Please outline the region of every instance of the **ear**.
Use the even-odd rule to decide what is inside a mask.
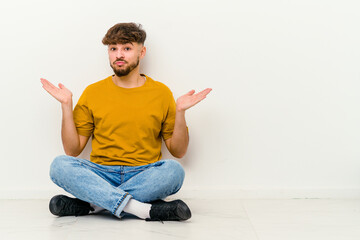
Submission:
[[[144,58],[146,54],[146,47],[144,46],[143,45],[140,53],[140,59]]]

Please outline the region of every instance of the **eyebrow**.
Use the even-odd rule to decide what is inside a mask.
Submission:
[[[133,46],[134,46],[133,43],[130,42],[128,43],[123,44],[119,43],[124,46],[125,46],[129,44]],[[109,47],[111,47],[115,46],[116,48],[117,44],[109,44]]]

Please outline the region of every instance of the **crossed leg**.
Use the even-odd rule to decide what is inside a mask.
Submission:
[[[140,167],[141,171],[136,167],[123,167],[123,174],[132,176],[122,184],[120,178],[117,179],[119,172],[112,166],[103,166],[95,164],[87,160],[63,155],[55,158],[50,169],[50,176],[53,182],[76,197],[84,201],[106,209],[119,217],[127,203],[132,198],[141,202],[148,202],[164,198],[179,191],[182,185],[184,178],[184,171],[181,165],[177,162],[173,160],[161,160],[153,164],[146,165],[145,167]]]

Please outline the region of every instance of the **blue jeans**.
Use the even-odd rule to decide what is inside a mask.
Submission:
[[[176,160],[161,160],[151,164],[140,166],[109,166],[96,164],[85,159],[63,155],[55,158],[50,167],[50,177],[54,183],[77,198],[108,210],[118,218],[129,200],[133,198],[141,202],[150,202],[155,200],[162,199],[179,191],[183,182],[185,173],[181,165]]]

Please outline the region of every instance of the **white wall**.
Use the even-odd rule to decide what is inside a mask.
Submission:
[[[1,43],[0,48],[1,143],[0,198],[49,197],[60,190],[48,178],[49,165],[55,156],[63,154],[60,135],[61,125],[61,105],[42,89],[39,78],[44,77],[57,84],[61,82],[73,91],[75,104],[86,86],[112,74],[107,57],[106,47],[101,44],[101,39],[109,28],[117,22],[141,22],[148,35],[146,43],[148,51],[141,71],[169,86],[177,98],[191,89],[201,90],[212,86],[213,91],[206,100],[186,113],[191,137],[191,144],[185,158],[181,160],[187,172],[185,184],[179,197],[217,197],[221,196],[252,197],[360,197],[360,132],[359,89],[360,44],[359,16],[360,5],[358,1],[313,0],[297,1],[266,0],[250,1],[213,0],[193,1],[188,0],[80,1],[29,1],[21,0],[1,3],[0,10]],[[87,156],[90,150],[88,146],[83,157]]]

